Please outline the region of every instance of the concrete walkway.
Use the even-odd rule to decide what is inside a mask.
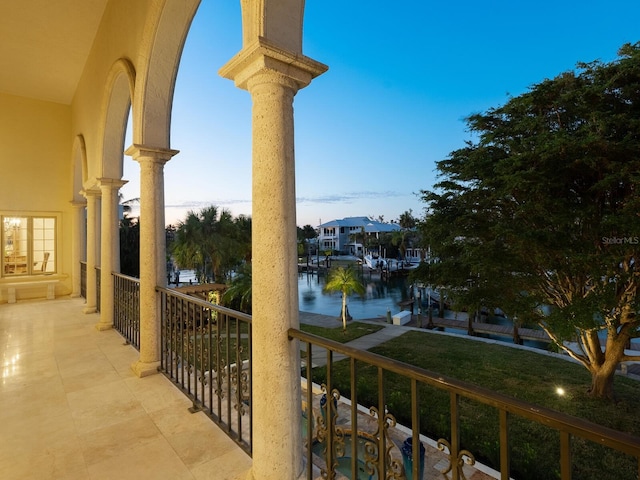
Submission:
[[[379,324],[385,327],[371,334],[362,336],[352,341],[345,343],[345,345],[362,350],[367,350],[399,336],[407,332],[411,328],[400,326],[387,324],[384,318],[379,319],[353,320],[358,322]],[[334,316],[311,313],[301,311],[299,318],[301,323],[318,326],[326,328],[342,328],[342,323]],[[312,350],[312,367],[324,366],[327,362],[327,354],[326,349],[315,346]],[[333,361],[339,361],[347,357],[341,354],[333,353]]]

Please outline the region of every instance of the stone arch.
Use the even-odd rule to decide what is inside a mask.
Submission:
[[[175,83],[179,64],[186,37],[200,0],[167,0],[161,9],[155,12],[158,18],[148,21],[142,40],[147,55],[148,61],[141,65],[138,71],[133,107],[133,143],[158,148],[170,148],[170,138],[171,113]]]
[[[78,134],[74,139],[72,151],[72,196],[72,202],[76,202],[80,203],[84,202],[84,198],[81,193],[85,186],[88,174],[87,155],[85,140],[83,134]]]
[[[107,78],[103,108],[102,146],[101,171],[100,177],[118,179],[122,177],[123,169],[122,160],[123,162],[124,143],[127,121],[135,89],[136,74],[134,66],[128,59],[120,58],[113,65]]]

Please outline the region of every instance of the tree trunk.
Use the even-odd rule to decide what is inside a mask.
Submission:
[[[588,391],[588,394],[593,397],[614,400],[613,381],[614,383],[615,367],[616,363],[608,361],[600,367],[592,367],[591,372],[592,378],[590,387]],[[613,368],[610,367],[614,364]]]
[[[346,306],[347,300],[347,296],[344,292],[342,298],[342,312],[343,330],[346,330],[347,326],[347,310]]]
[[[513,324],[513,343],[515,344],[522,345],[523,341],[519,334],[518,324],[515,321]]]
[[[601,349],[600,342],[597,338],[597,332],[591,332],[585,337],[588,341],[586,342],[585,347],[590,353],[591,364],[588,367],[592,377],[591,385],[588,392],[592,397],[614,400],[613,383],[616,369],[624,355],[624,349],[629,337],[629,328],[624,328],[618,333],[609,332],[607,336],[605,349]]]
[[[472,325],[472,324],[476,314],[474,310],[473,316],[470,312],[468,315],[467,330],[467,334],[471,336],[475,336],[475,332]]]

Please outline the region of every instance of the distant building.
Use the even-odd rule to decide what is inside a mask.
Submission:
[[[381,233],[387,233],[401,230],[399,224],[381,222],[365,217],[347,217],[339,220],[335,220],[319,225],[319,235],[318,240],[321,252],[326,251],[338,252],[344,254],[349,254],[359,256],[363,253],[363,247],[362,243],[356,240],[356,236],[364,234],[365,237],[374,235],[377,239]]]

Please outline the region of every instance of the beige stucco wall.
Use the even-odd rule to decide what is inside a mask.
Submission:
[[[87,151],[88,171],[84,180],[103,177],[102,161],[103,141],[103,131],[110,102],[112,102],[110,85],[111,77],[110,73],[119,59],[126,59],[131,62],[134,68],[139,69],[136,65],[141,57],[142,39],[149,11],[165,2],[157,1],[131,2],[127,0],[115,0],[110,2],[105,11],[101,25],[96,37],[87,63],[73,100],[72,109],[73,135],[81,134],[84,138]],[[123,142],[123,132],[109,132],[107,142]],[[113,99],[119,105],[129,99]],[[121,174],[121,167],[116,170]],[[125,116],[122,126],[124,130]]]
[[[66,276],[56,290],[56,294],[68,294],[72,288],[68,276],[70,270],[71,224],[70,166],[71,160],[71,110],[69,106],[8,95],[0,94],[0,189],[0,211],[4,214],[11,212],[30,214],[34,212],[47,212],[59,215],[60,221],[57,262],[59,274]],[[21,293],[21,299],[44,295],[42,291],[25,292]],[[4,294],[1,302],[7,301]]]

